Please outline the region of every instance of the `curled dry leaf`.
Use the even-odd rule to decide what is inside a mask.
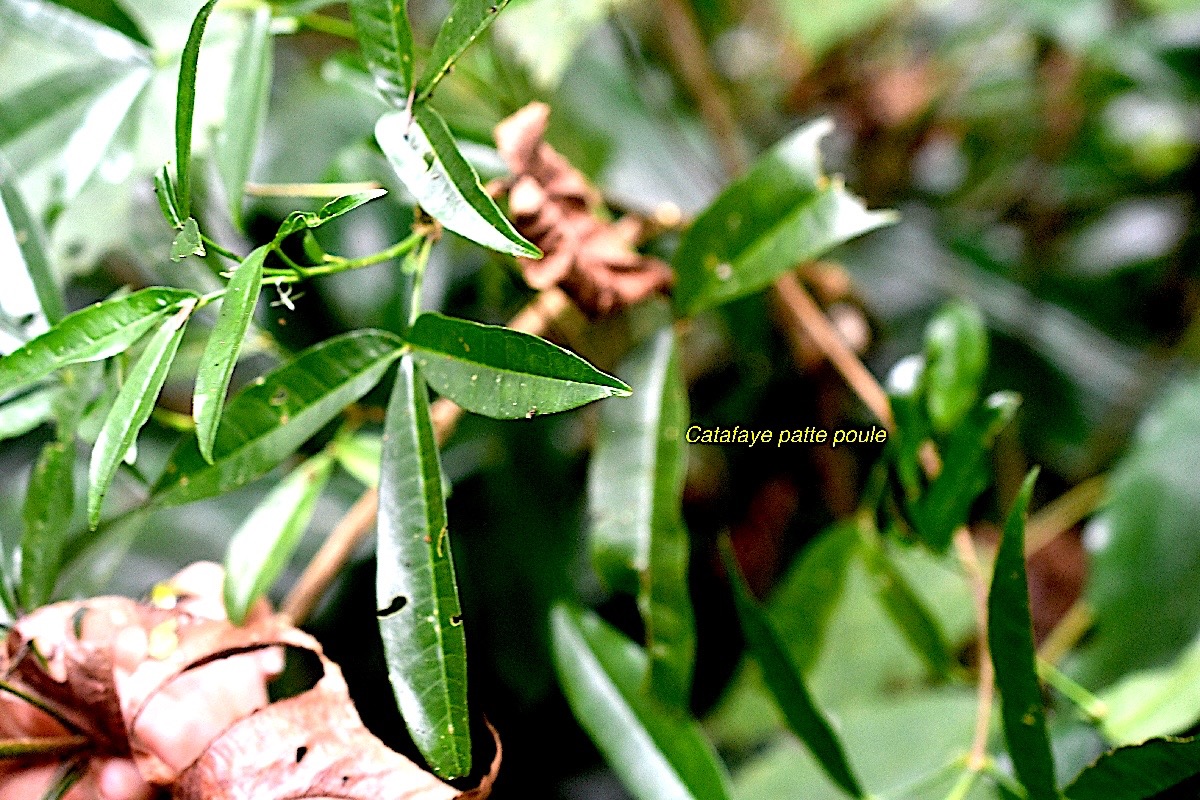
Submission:
[[[7,800],[39,800],[65,763],[78,763],[81,777],[64,800],[147,800],[167,788],[181,800],[215,800],[336,797],[345,800],[479,800],[486,797],[499,765],[499,748],[492,772],[476,790],[463,794],[384,745],[365,728],[353,706],[339,668],[324,656],[318,642],[274,614],[262,600],[239,627],[224,618],[221,568],[213,564],[195,564],[156,590],[148,604],[112,596],[49,606],[20,619],[12,629],[0,661],[5,680],[0,699],[0,736],[8,746],[18,742],[25,756],[0,760],[0,796]],[[324,674],[311,691],[271,704],[266,683],[282,670],[284,646],[310,650],[319,657]]]
[[[507,195],[510,215],[519,231],[545,253],[541,260],[517,258],[527,281],[535,289],[545,289],[559,284],[589,316],[602,316],[670,288],[674,276],[666,263],[635,251],[644,233],[643,222],[630,214],[614,222],[602,217],[603,205],[599,192],[560,154],[543,141],[550,109],[544,104],[535,102],[526,106],[497,125],[494,133],[498,151],[513,174],[509,179],[490,183],[489,190],[496,196]]]

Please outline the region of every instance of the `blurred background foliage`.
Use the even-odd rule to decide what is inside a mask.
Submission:
[[[993,346],[985,389],[1015,389],[1025,398],[1016,422],[995,443],[995,484],[973,508],[976,535],[987,541],[1030,464],[1044,464],[1034,509],[1080,484],[1104,489],[1029,563],[1038,641],[1065,637],[1062,667],[1111,705],[1102,733],[1113,743],[1190,730],[1200,718],[1200,536],[1200,292],[1196,198],[1200,145],[1200,4],[1187,0],[694,0],[689,4],[737,126],[733,141],[714,139],[686,80],[660,4],[627,0],[515,0],[441,87],[438,104],[484,177],[502,173],[489,133],[500,119],[536,98],[553,107],[548,140],[594,180],[612,206],[648,214],[700,212],[727,180],[728,148],[752,155],[823,113],[838,124],[824,146],[827,164],[874,207],[897,208],[902,221],[844,247],[805,274],[811,289],[880,377],[920,346],[927,319],[949,298],[965,298],[982,310]],[[691,585],[699,632],[694,708],[730,766],[736,798],[833,798],[839,793],[780,723],[753,668],[739,665],[740,634],[714,542],[728,531],[751,588],[768,603],[869,788],[901,786],[934,771],[967,747],[975,708],[970,689],[932,682],[876,600],[870,570],[848,555],[835,521],[853,512],[878,448],[692,446],[684,500],[692,541]],[[48,230],[52,259],[75,309],[124,285],[217,285],[201,260],[167,261],[172,232],[159,220],[150,175],[172,157],[173,88],[195,2],[87,2],[42,3],[4,0],[0,7],[0,162]],[[504,732],[506,759],[499,797],[617,798],[626,796],[564,704],[551,664],[546,614],[556,599],[579,598],[636,638],[641,624],[632,599],[608,597],[586,558],[586,476],[597,408],[512,424],[468,417],[443,452],[470,659],[472,702]],[[257,184],[380,180],[393,194],[323,228],[326,250],[355,257],[380,250],[408,233],[413,217],[371,133],[381,107],[346,30],[344,5],[277,1],[275,66],[268,117],[250,178]],[[765,428],[870,426],[872,419],[764,293],[698,316],[681,341],[695,424]],[[73,541],[60,596],[113,591],[137,595],[193,559],[221,560],[229,537],[267,490],[263,481],[226,497],[129,519]],[[345,669],[367,724],[410,753],[391,701],[373,611],[371,552],[362,551],[310,625]],[[276,301],[259,321],[289,351],[360,326],[399,329],[404,277],[394,263],[312,281],[290,309]],[[424,305],[494,324],[508,319],[531,296],[509,261],[449,236],[432,252]],[[969,669],[973,626],[967,588],[953,562],[902,547],[893,554]],[[196,137],[201,156],[211,151],[246,17],[233,2],[213,16],[201,56]],[[51,432],[34,415],[0,432],[0,530],[12,548],[30,466]],[[139,471],[156,475],[177,436],[203,339],[189,334],[140,449]],[[0,351],[44,329],[33,292],[0,230]],[[557,330],[556,336],[605,369],[616,364],[638,323],[620,320]],[[1102,751],[1102,736],[1066,707],[1052,718],[1053,744],[1065,779]],[[284,588],[363,487],[342,470],[322,497]],[[206,230],[223,242],[238,242],[210,163],[197,170]],[[245,244],[270,235],[294,202],[258,195],[249,206]],[[412,0],[417,41],[429,43],[445,4]],[[111,488],[114,505],[134,506],[147,489],[125,474]],[[380,398],[370,394],[361,405],[366,456],[380,421]],[[276,347],[255,340],[241,379],[278,361]],[[943,797],[952,775],[903,795]],[[651,245],[667,255],[675,244],[669,233]]]

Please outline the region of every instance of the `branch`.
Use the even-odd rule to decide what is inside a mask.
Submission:
[[[378,488],[368,488],[337,524],[286,597],[281,607],[281,613],[293,624],[300,624],[310,615],[337,575],[375,524],[378,508]],[[570,301],[562,291],[556,288],[543,291],[509,322],[508,328],[541,336],[552,328],[571,306]],[[432,404],[430,411],[435,436],[440,447],[448,440],[464,412],[462,408],[445,398],[440,398]]]
[[[979,663],[979,673],[975,732],[967,764],[969,770],[977,772],[983,769],[988,762],[987,745],[994,694],[994,667],[991,659],[987,635],[988,613],[988,582],[977,555],[969,530],[964,525],[955,532],[953,541],[960,561],[963,566],[971,588],[978,631],[977,646],[977,656]]]

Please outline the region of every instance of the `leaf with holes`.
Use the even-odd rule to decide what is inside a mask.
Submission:
[[[175,505],[221,494],[251,482],[274,468],[338,415],[346,407],[370,391],[401,352],[405,343],[389,332],[365,329],[331,338],[302,352],[291,362],[281,366],[241,390],[227,405],[213,445],[213,464],[206,463],[194,438],[183,441],[172,455],[153,492],[152,502],[158,505]]]
[[[332,471],[333,459],[321,453],[305,462],[274,487],[239,528],[230,540],[225,559],[224,603],[229,619],[241,625],[252,605],[267,592],[286,566],[311,519],[316,503]]]
[[[1027,477],[1009,514],[997,554],[988,602],[988,640],[1001,698],[1002,719],[1006,742],[1017,776],[1028,792],[1029,800],[1057,800],[1060,796],[1057,788],[1041,690],[1037,675],[1025,560],[1025,519],[1037,474],[1036,467]]]
[[[191,255],[204,256],[206,252],[202,237],[196,220],[190,216],[183,220],[181,226],[172,243],[170,251],[170,257],[172,261],[178,262]]]
[[[150,416],[183,336],[185,325],[196,305],[196,299],[184,301],[179,309],[149,340],[144,351],[128,375],[107,416],[92,451],[89,473],[88,506],[88,522],[94,529],[99,523],[102,501],[118,466],[133,446],[138,433]]]
[[[100,302],[68,315],[60,323],[7,356],[0,358],[0,385],[8,392],[37,381],[70,364],[105,359],[124,351],[182,304],[197,297],[192,291],[155,286],[126,296]]]
[[[682,495],[686,464],[684,433],[688,420],[688,403],[673,332],[669,326],[657,332],[630,354],[618,371],[637,389],[630,400],[602,405],[597,444],[590,465],[588,488],[593,563],[600,577],[613,587],[636,595],[646,631],[650,684],[656,696],[673,708],[687,708],[695,654],[695,624],[688,586],[689,533],[682,517]]]
[[[376,594],[379,623],[391,683],[401,712],[415,743],[435,773],[447,779],[467,774],[471,768],[465,641],[449,539],[438,450],[429,414],[428,396],[416,362],[411,354],[401,358],[385,421],[379,494]]]
[[[685,231],[673,261],[677,278],[673,294],[677,311],[685,317],[767,287],[779,275],[821,255],[837,245],[896,220],[892,212],[868,211],[860,200],[847,193],[839,179],[824,175],[817,143],[834,128],[832,122],[824,118],[803,127],[763,155],[746,174],[732,183]]]
[[[212,464],[213,458],[212,452],[228,386],[260,294],[264,261],[271,248],[265,244],[251,252],[238,266],[230,280],[223,298],[217,321],[202,355],[195,385],[192,412],[196,424],[197,438],[200,451],[205,460]]]
[[[483,246],[511,255],[538,258],[541,251],[517,232],[482,187],[477,173],[462,155],[443,118],[428,105],[419,105],[411,116],[405,112],[394,112],[380,117],[375,130],[377,141],[398,176],[424,210],[448,229]]]
[[[450,70],[456,61],[477,37],[494,21],[501,10],[508,4],[509,0],[453,0],[450,12],[436,36],[429,59],[417,85],[418,102],[428,99],[440,81]]]
[[[415,350],[414,356],[427,380],[436,391],[469,411],[498,419],[512,419],[568,410],[603,398],[628,396],[631,390],[625,383],[598,370],[578,356],[538,337],[503,327],[482,324],[427,312],[418,318],[408,336],[408,342]]]

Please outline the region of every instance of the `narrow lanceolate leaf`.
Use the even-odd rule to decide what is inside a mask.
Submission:
[[[342,196],[330,201],[315,212],[294,211],[289,214],[280,226],[272,242],[277,245],[289,236],[302,230],[316,228],[333,219],[349,212],[370,201],[387,194],[385,189],[377,189],[372,191]]]
[[[130,64],[117,61],[101,61],[83,69],[73,66],[67,67],[4,97],[0,102],[0,146],[7,145],[38,128],[55,116],[103,92],[129,73]]]
[[[179,310],[149,339],[144,351],[128,375],[107,416],[93,449],[89,469],[88,514],[89,523],[94,529],[99,523],[101,504],[117,468],[135,443],[137,434],[150,416],[183,336],[185,325],[196,305],[196,299],[184,301]]]
[[[191,255],[204,256],[206,252],[197,221],[189,216],[183,222],[171,245],[170,256],[171,260],[177,262]]]
[[[361,50],[381,95],[397,107],[405,107],[413,84],[413,38],[407,14],[407,0],[350,0],[350,11]]]
[[[0,386],[6,391],[14,390],[44,378],[64,366],[75,363],[102,360],[124,351],[183,303],[196,298],[191,291],[162,287],[141,290],[131,295],[97,303],[67,316],[60,323],[7,356],[0,358]]]
[[[201,43],[207,22],[217,0],[208,0],[198,11],[193,21],[181,58],[176,105],[175,135],[176,139],[176,203],[181,218],[189,218],[191,211],[191,188],[190,183],[192,134],[196,87],[196,75]]]
[[[225,560],[224,602],[229,619],[240,625],[252,605],[268,591],[288,563],[312,517],[316,502],[332,471],[333,459],[322,453],[310,459],[277,484],[240,527],[230,541]]]
[[[618,371],[637,389],[631,399],[602,406],[598,441],[591,461],[588,488],[593,562],[599,575],[612,587],[636,594],[646,630],[650,685],[655,695],[668,705],[680,709],[688,707],[695,652],[695,624],[688,588],[689,535],[682,516],[682,493],[686,467],[685,429],[688,421],[688,404],[672,330],[667,326],[636,349]]]
[[[1020,396],[1012,392],[996,392],[970,411],[963,421],[953,429],[945,439],[942,448],[943,468],[916,503],[911,505],[909,510],[916,531],[926,545],[936,552],[944,552],[951,542],[954,530],[964,523],[974,502],[991,482],[991,447],[997,435],[1013,418],[1021,403]]]
[[[55,0],[56,3],[76,11],[121,33],[140,44],[150,47],[151,43],[135,21],[116,0]]]
[[[413,111],[414,117],[403,111],[383,115],[376,125],[376,139],[398,176],[425,211],[448,229],[483,246],[511,255],[539,258],[541,251],[517,232],[484,190],[474,169],[463,157],[441,116],[427,105],[420,105]]]
[[[874,582],[877,594],[885,610],[916,654],[924,660],[933,676],[943,679],[950,677],[955,667],[955,661],[942,627],[893,562],[883,542],[874,536],[864,538],[863,554],[868,573]]]
[[[574,715],[629,792],[640,800],[727,800],[729,793],[727,772],[692,716],[666,710],[643,691],[643,678],[648,664],[644,650],[592,613],[560,605],[550,613],[554,665],[563,690]]]
[[[27,491],[23,511],[24,532],[21,541],[21,569],[20,592],[23,607],[28,610],[40,607],[51,599],[61,563],[63,547],[68,531],[74,505],[74,479],[75,449],[74,438],[47,443],[33,470]]]
[[[380,480],[376,588],[377,614],[393,691],[412,737],[431,768],[442,777],[451,778],[467,774],[471,768],[465,641],[450,546],[438,450],[429,414],[428,397],[418,366],[410,354],[402,357],[386,416]]]
[[[731,184],[694,222],[684,234],[674,260],[677,279],[673,294],[677,310],[687,316],[766,287],[779,275],[859,235],[895,221],[894,213],[867,210],[861,201],[847,193],[839,179],[824,175],[817,143],[834,128],[831,121],[822,119],[803,127],[760,158],[748,173]]]
[[[249,175],[261,131],[266,118],[273,68],[273,37],[270,29],[272,16],[270,8],[263,6],[252,11],[237,54],[230,88],[227,96],[225,121],[215,143],[215,157],[228,202],[232,221],[240,230],[243,226],[242,207],[244,187]]]
[[[62,293],[50,262],[47,239],[41,224],[33,217],[20,194],[15,175],[4,158],[0,155],[0,216],[7,216],[27,273],[32,283],[44,316],[51,325],[57,324],[67,315]]]
[[[8,402],[0,407],[0,441],[24,435],[53,418],[53,407],[55,391],[51,389],[42,389]]]
[[[428,61],[417,86],[418,102],[427,99],[440,81],[470,44],[493,22],[500,11],[508,4],[509,0],[453,0],[450,13],[439,30]]]
[[[749,651],[759,663],[765,683],[783,714],[790,730],[803,741],[829,777],[847,794],[860,798],[865,795],[848,761],[840,741],[829,722],[814,702],[797,667],[791,660],[781,638],[751,593],[743,578],[727,539],[722,544],[722,555],[732,587],[738,614]]]
[[[348,406],[372,389],[405,346],[402,340],[388,332],[365,329],[335,337],[308,349],[289,362],[242,389],[226,407],[213,445],[213,464],[206,463],[195,440],[186,440],[174,451],[153,493],[153,503],[171,506],[224,493],[253,481],[272,470]]]
[[[1027,477],[1008,517],[997,554],[988,602],[988,640],[1001,698],[1002,719],[1007,745],[1017,776],[1026,789],[1030,800],[1057,800],[1060,796],[1057,788],[1042,696],[1037,674],[1024,551],[1025,520],[1037,473],[1036,468]]]
[[[1084,770],[1064,791],[1068,800],[1147,800],[1200,774],[1200,738],[1185,739],[1166,737],[1151,740],[1141,744],[1117,749],[1102,756],[1093,764]]]
[[[498,419],[512,419],[568,410],[605,397],[629,395],[631,390],[625,383],[596,369],[580,357],[538,337],[499,326],[487,325],[427,312],[419,317],[407,337],[425,377],[436,391],[469,411]]]
[[[215,326],[203,352],[195,386],[192,411],[196,426],[199,449],[205,460],[212,464],[212,453],[226,392],[261,290],[263,263],[271,248],[264,245],[251,252],[236,269],[229,282]]]
[[[948,433],[964,418],[976,402],[987,365],[988,357],[987,329],[982,315],[976,307],[963,302],[954,302],[943,309],[930,321],[925,334],[926,369],[924,374],[927,410],[934,427],[940,433]]]

